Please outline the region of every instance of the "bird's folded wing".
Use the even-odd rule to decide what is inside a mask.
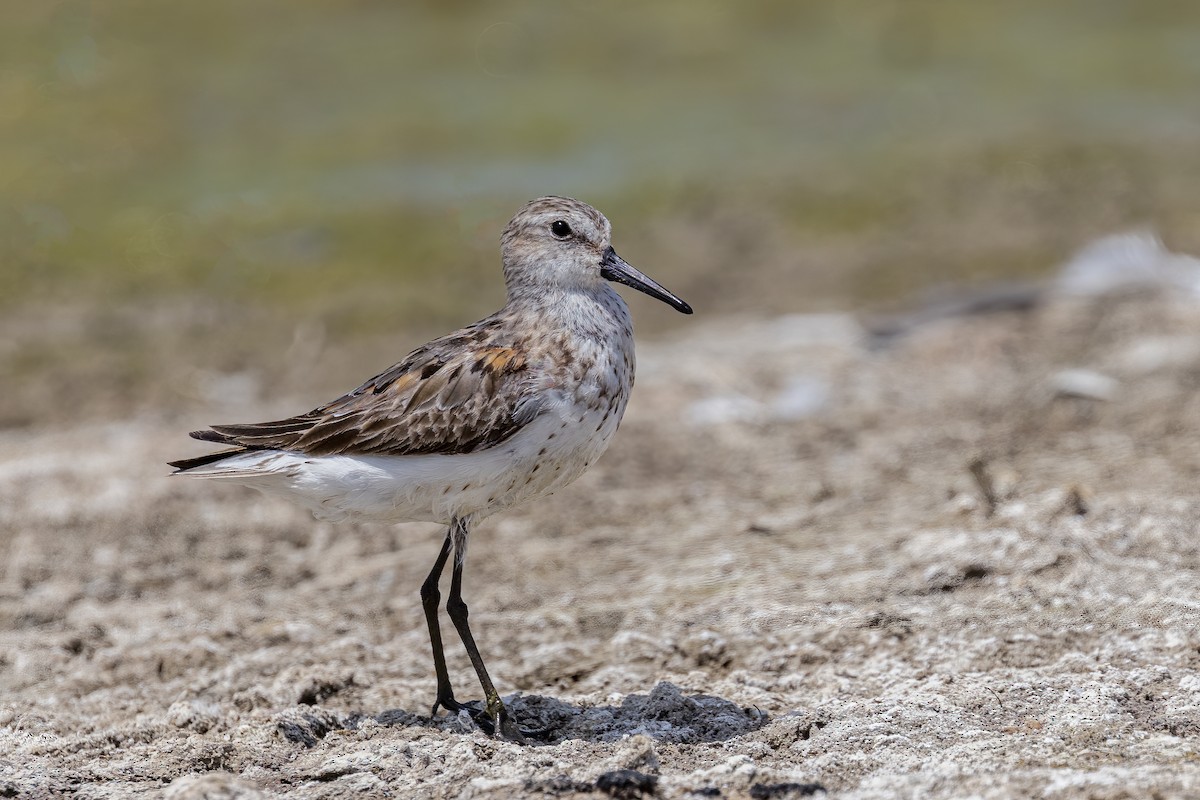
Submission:
[[[510,437],[537,415],[538,405],[526,351],[519,347],[490,343],[468,344],[448,337],[420,348],[401,362],[338,399],[297,417],[265,423],[211,426],[213,430],[192,434],[198,438],[254,449],[279,449],[314,455],[353,454],[400,455],[466,453],[493,446]]]

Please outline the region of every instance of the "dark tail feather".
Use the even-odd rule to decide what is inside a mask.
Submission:
[[[208,465],[245,452],[250,449],[242,446],[237,446],[230,449],[216,452],[192,458],[168,462],[169,465],[177,468],[177,472],[183,472],[195,468]],[[235,440],[230,437],[212,430],[193,431],[189,435],[194,439],[222,444],[236,444]]]
[[[248,424],[216,425],[212,426],[214,432],[230,437],[255,438],[277,437],[281,435],[302,433],[312,428],[318,419],[311,418],[297,418],[266,423]]]
[[[246,452],[247,448],[238,447],[197,457],[168,462],[169,465],[177,468],[177,472],[183,472],[195,468],[215,463],[236,455]]]
[[[202,430],[188,433],[190,437],[198,440],[212,442],[222,444],[236,444],[236,442],[231,436],[212,430]]]

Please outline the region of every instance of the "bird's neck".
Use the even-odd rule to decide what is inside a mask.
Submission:
[[[554,328],[604,340],[616,338],[632,337],[632,324],[628,308],[618,293],[606,282],[592,290],[567,290],[552,288],[510,294],[506,308],[515,313],[534,315]]]

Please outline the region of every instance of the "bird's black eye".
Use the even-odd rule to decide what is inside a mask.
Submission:
[[[571,227],[564,220],[555,220],[550,227],[551,231],[557,238],[565,238],[571,235],[572,231]]]

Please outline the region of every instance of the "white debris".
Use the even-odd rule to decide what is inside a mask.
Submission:
[[[1059,290],[1067,294],[1083,296],[1095,296],[1119,290],[1141,287],[1172,288],[1182,290],[1200,298],[1200,258],[1169,251],[1158,236],[1150,232],[1135,232],[1108,236],[1092,242],[1077,252],[1063,268],[1057,283]]]
[[[1068,369],[1056,373],[1051,380],[1051,386],[1057,396],[1110,401],[1115,394],[1119,384],[1115,379],[1095,371],[1083,369]]]

